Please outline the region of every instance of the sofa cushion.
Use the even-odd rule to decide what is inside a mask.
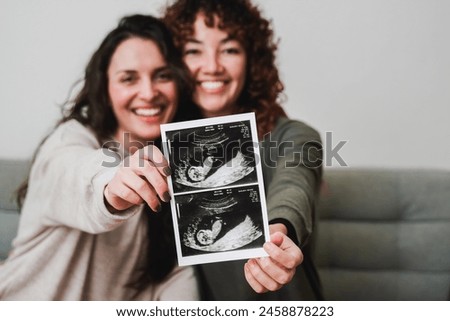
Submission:
[[[326,299],[333,300],[443,300],[448,298],[450,287],[450,172],[427,170],[379,170],[354,169],[350,170],[331,170],[325,171],[324,179],[325,183],[318,210],[319,221],[316,238],[316,260],[323,283]]]

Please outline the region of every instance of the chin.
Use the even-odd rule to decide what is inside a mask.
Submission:
[[[198,104],[200,107],[203,113],[212,116],[221,116],[228,115],[233,113],[233,109],[231,106],[231,104],[223,101],[219,101],[215,100],[216,101],[207,100],[209,101],[203,100],[205,101],[200,101]]]
[[[140,133],[139,132],[140,141],[143,142],[150,143],[160,138],[161,134],[160,135],[160,130],[159,128],[154,130]]]
[[[213,116],[218,116],[225,115],[227,114],[226,109],[223,105],[213,105],[215,106],[210,105],[206,107],[205,106],[205,105],[200,105],[203,112],[204,113]]]

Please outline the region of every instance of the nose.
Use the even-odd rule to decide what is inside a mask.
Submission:
[[[139,87],[139,96],[142,100],[149,101],[153,99],[154,97],[158,95],[158,90],[156,85],[149,79],[144,79],[141,83]]]
[[[212,74],[219,73],[223,71],[223,67],[219,58],[218,54],[214,52],[210,52],[204,56],[203,71],[203,72]]]

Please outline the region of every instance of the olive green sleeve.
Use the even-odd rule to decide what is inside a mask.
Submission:
[[[281,118],[270,135],[266,135],[261,145],[261,158],[265,182],[269,222],[287,222],[291,223],[290,230],[295,229],[295,235],[290,235],[292,239],[297,239],[301,246],[306,244],[313,230],[315,205],[322,175],[322,146],[320,136],[317,131],[302,122]]]

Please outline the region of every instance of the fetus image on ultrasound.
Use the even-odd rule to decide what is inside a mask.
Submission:
[[[180,131],[172,136],[171,147],[172,152],[171,156],[172,168],[174,172],[172,177],[174,181],[175,192],[180,192],[198,189],[213,188],[226,186],[232,184],[243,184],[257,182],[255,166],[255,157],[248,127],[244,122],[232,125],[228,128],[223,128],[223,126],[210,126],[198,128],[187,131]]]
[[[244,187],[242,188],[205,192],[180,196],[176,200],[179,206],[179,229],[183,255],[193,255],[208,252],[220,252],[246,248],[260,247],[264,243],[262,215],[260,207],[258,191],[256,187]],[[243,208],[242,204],[247,204]]]

